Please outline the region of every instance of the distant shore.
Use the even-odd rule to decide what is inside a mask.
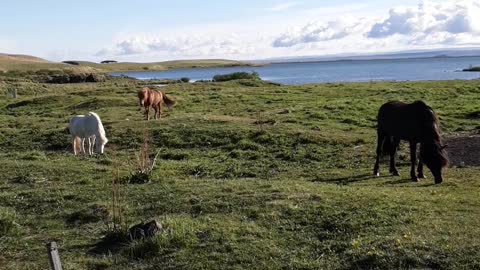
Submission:
[[[182,60],[142,63],[138,62],[126,62],[108,61],[108,63],[100,63],[85,61],[70,60],[61,62],[54,62],[33,56],[10,54],[0,54],[0,72],[8,72],[12,71],[19,72],[28,72],[42,70],[60,70],[79,73],[92,72],[103,73],[129,71],[163,71],[175,69],[200,68],[223,67],[250,67],[266,65],[264,63],[255,63],[251,62],[221,59],[208,59]]]
[[[462,70],[465,72],[480,72],[480,66],[476,66],[478,67],[472,67],[464,69]]]

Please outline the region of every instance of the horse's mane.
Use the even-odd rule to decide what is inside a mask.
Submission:
[[[431,107],[426,104],[425,102],[421,101],[416,101],[412,104],[417,105],[420,110],[421,119],[424,123],[423,127],[424,127],[426,132],[430,133],[433,137],[433,139],[439,143],[441,143],[440,128],[439,120],[438,117]]]
[[[108,141],[106,137],[104,128],[99,116],[94,112],[89,112],[88,115],[89,116],[96,118],[98,126],[98,130],[100,137],[101,142],[106,142]]]
[[[433,144],[440,160],[441,160],[442,166],[443,167],[448,165],[448,154],[444,150],[444,146],[442,144],[440,133],[440,128],[439,121],[438,117],[431,107],[426,104],[422,101],[417,101],[413,103],[420,108],[421,119],[423,122],[423,129],[424,135],[429,136],[433,139]]]

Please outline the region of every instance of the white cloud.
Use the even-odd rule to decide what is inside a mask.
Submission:
[[[97,57],[112,57],[123,60],[157,60],[187,58],[218,58],[253,59],[288,56],[383,52],[414,49],[428,49],[467,46],[480,46],[480,0],[442,0],[438,1],[425,1],[417,7],[396,7],[380,16],[365,17],[358,10],[365,10],[366,6],[342,7],[342,10],[354,10],[342,16],[338,15],[331,17],[324,15],[325,10],[317,10],[319,19],[308,23],[294,20],[297,25],[282,32],[278,25],[268,22],[264,24],[253,22],[247,22],[240,24],[217,25],[212,27],[204,25],[195,29],[183,30],[181,35],[174,29],[167,33],[147,34],[132,34],[121,37],[112,47],[98,51]],[[273,8],[280,10],[293,6],[293,1]]]
[[[187,36],[167,37],[145,36],[141,35],[132,37],[118,42],[111,48],[103,49],[97,53],[97,56],[105,57],[108,56],[121,56],[126,57],[142,55],[145,56],[152,56],[156,58],[163,56],[169,58],[192,58],[206,57],[210,58],[217,57],[229,57],[233,58],[251,55],[258,48],[255,44],[233,34],[225,35],[221,37],[206,34],[204,35],[197,34]]]
[[[376,38],[380,38],[396,34],[409,35],[421,33],[428,34],[433,34],[443,32],[452,34],[469,33],[476,34],[480,33],[480,19],[477,14],[480,14],[480,2],[473,0],[465,1],[448,1],[440,3],[425,1],[416,8],[395,8],[390,10],[389,16],[386,20],[376,23],[368,33],[368,37]]]
[[[298,5],[300,3],[296,2],[284,2],[286,3],[281,3],[274,6],[268,9],[270,11],[278,12],[280,11],[284,11],[289,9],[293,7]]]
[[[340,17],[327,22],[318,21],[309,23],[302,27],[292,28],[281,34],[277,35],[271,45],[276,48],[287,47],[297,51],[304,51],[308,48],[321,47],[330,52],[336,52],[340,47],[350,52],[363,52],[367,50],[382,51],[395,48],[408,49],[448,46],[480,46],[480,1],[476,0],[448,0],[440,2],[425,1],[417,7],[402,7],[392,8],[387,16],[383,18],[374,18],[354,17],[350,18]],[[310,43],[314,45],[305,46]]]
[[[274,40],[273,45],[275,47],[291,47],[303,43],[309,43],[326,41],[344,38],[345,37],[351,34],[356,33],[364,29],[368,25],[368,21],[364,19],[350,19],[342,18],[337,20],[325,23],[321,22],[311,22],[301,28],[291,29],[284,33]]]

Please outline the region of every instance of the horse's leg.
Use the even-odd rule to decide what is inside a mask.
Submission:
[[[85,142],[85,138],[81,138],[81,151],[85,156],[86,154],[84,144]]]
[[[93,145],[95,140],[94,137],[89,137],[88,140],[88,147],[89,155],[93,155]]]
[[[90,157],[91,153],[91,137],[87,137],[86,142],[87,142],[88,154]]]
[[[77,137],[73,136],[72,137],[72,142],[74,154],[76,157],[77,153]]]
[[[373,175],[378,177],[379,175],[379,163],[382,152],[382,146],[386,137],[383,133],[379,132],[377,132],[378,135],[376,153],[376,159],[373,172]]]
[[[418,179],[415,173],[416,159],[417,159],[416,154],[417,147],[417,143],[413,141],[411,141],[409,142],[410,146],[410,152],[411,164],[411,168],[410,173],[412,181],[417,182],[418,180]]]
[[[399,174],[396,168],[395,163],[395,157],[400,141],[398,138],[393,137],[392,147],[390,150],[390,174],[393,176],[399,176]]]
[[[157,104],[155,107],[154,105],[154,110],[155,114],[154,112],[154,118],[157,119],[158,119],[158,116],[159,108]]]
[[[419,160],[417,171],[417,177],[420,179],[424,179],[426,178],[423,172],[423,162],[421,154],[420,153]],[[422,146],[420,143],[420,148],[422,148]]]
[[[149,116],[150,106],[145,106],[145,110],[146,120],[149,121]]]
[[[162,110],[162,102],[160,102],[158,106],[159,106],[159,111],[158,116],[159,120],[161,118]]]

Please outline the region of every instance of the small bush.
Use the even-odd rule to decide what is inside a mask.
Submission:
[[[180,82],[186,83],[190,82],[190,78],[186,77],[182,77],[180,80]]]
[[[128,182],[134,184],[142,184],[149,183],[157,158],[160,152],[157,153],[152,160],[149,155],[150,150],[149,140],[150,136],[146,128],[143,135],[143,142],[141,146],[140,152],[136,155],[137,161],[137,167],[135,171],[131,173],[131,174],[128,178]]]
[[[73,65],[80,65],[79,62],[73,61],[63,61],[63,63]]]
[[[213,81],[218,82],[223,82],[227,81],[245,79],[256,80],[260,80],[260,77],[258,73],[256,72],[249,73],[245,72],[236,72],[234,73],[227,74],[221,75],[216,75],[213,77]]]

